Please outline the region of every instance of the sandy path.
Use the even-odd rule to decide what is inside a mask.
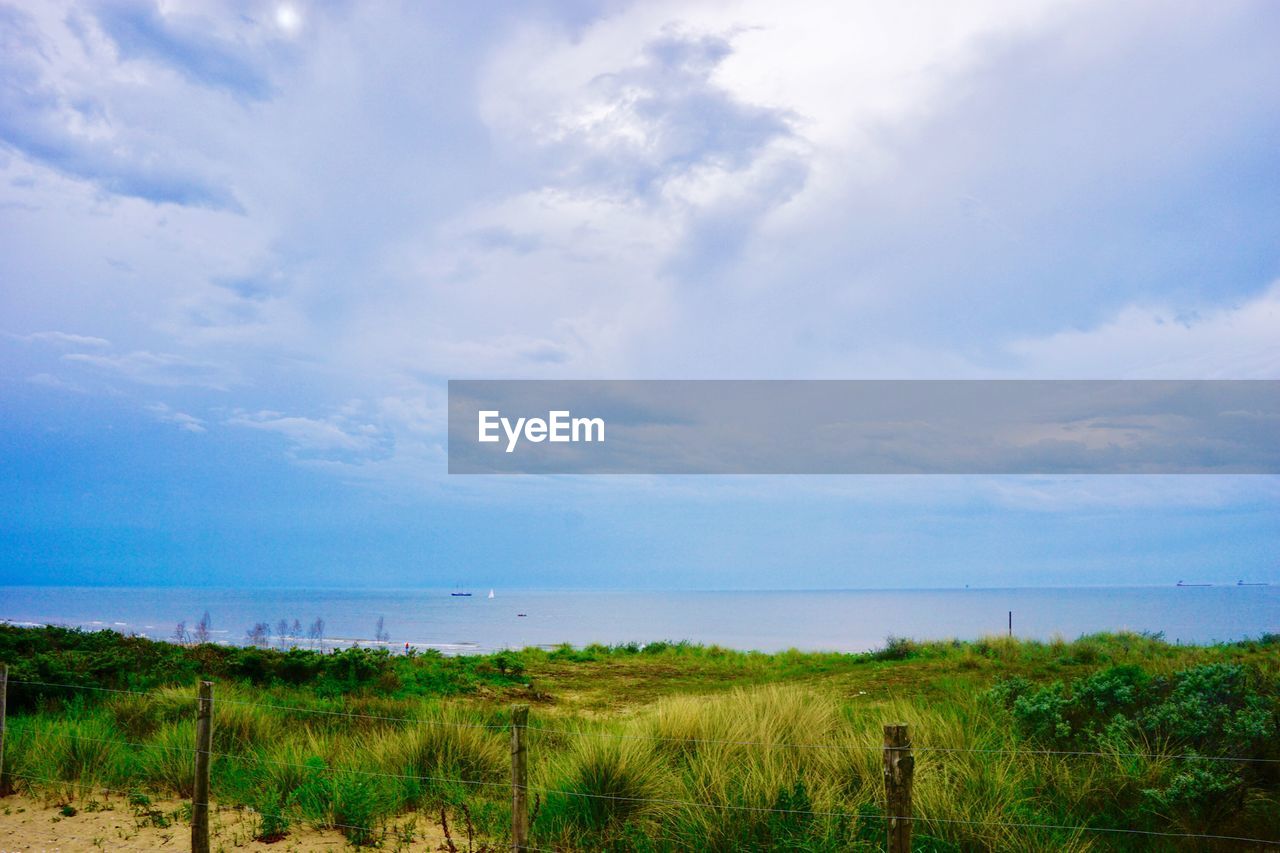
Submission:
[[[0,798],[0,853],[57,853],[61,851],[189,851],[190,828],[180,815],[181,801],[156,801],[146,808],[135,807],[119,796],[72,803],[76,813],[65,812],[61,803],[21,794]],[[210,816],[212,851],[271,851],[277,853],[353,850],[338,831],[295,828],[283,839],[269,844],[253,840],[258,821],[251,813],[235,810],[217,810]],[[399,833],[388,835],[380,849],[390,851],[424,851],[449,850],[437,821],[418,816],[412,832],[414,841],[407,843]],[[454,838],[459,850],[466,850],[465,839]],[[408,827],[411,817],[398,822],[398,827]]]

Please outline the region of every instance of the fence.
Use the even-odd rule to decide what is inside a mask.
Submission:
[[[367,721],[510,731],[510,783],[414,774],[400,774],[342,769],[344,773],[499,789],[509,792],[511,806],[510,849],[514,853],[552,853],[552,849],[531,844],[529,796],[557,796],[622,801],[734,812],[867,819],[853,812],[754,806],[680,799],[618,796],[529,785],[530,732],[609,738],[807,750],[848,749],[846,744],[676,738],[560,728],[529,723],[529,706],[514,706],[509,724],[499,726],[338,711],[224,699],[217,702],[291,713],[320,714]],[[889,853],[909,853],[915,824],[995,826],[1010,829],[1056,831],[1221,842],[1280,847],[1280,840],[1227,835],[1016,821],[975,820],[918,815],[913,810],[912,794],[916,754],[926,753],[951,754],[959,753],[1138,758],[1280,764],[1278,759],[1245,757],[1058,750],[1012,750],[914,746],[906,723],[885,724],[883,744],[866,744],[864,748],[882,753],[883,779],[880,820],[885,823],[885,850]],[[167,750],[192,755],[191,844],[192,853],[207,853],[210,849],[210,814],[229,811],[215,802],[211,782],[211,760],[217,758],[317,772],[337,772],[337,768],[288,763],[213,750],[215,696],[213,682],[200,681],[192,701],[195,723],[195,741],[186,748],[66,734],[72,740],[114,744],[123,747]],[[4,771],[8,684],[59,690],[78,690],[146,697],[153,693],[101,687],[8,679],[8,666],[0,663],[0,785],[7,778],[51,785],[64,784],[67,780]],[[442,842],[442,849],[457,850],[448,828],[447,815],[442,811],[443,833],[424,837]],[[328,827],[374,836],[380,828],[330,821]],[[287,815],[255,811],[259,817],[289,820]],[[94,790],[125,795],[134,792],[94,786]]]

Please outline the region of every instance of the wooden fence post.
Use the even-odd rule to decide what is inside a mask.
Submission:
[[[527,849],[528,843],[527,766],[527,744],[525,738],[529,708],[522,705],[513,707],[512,716],[511,757],[512,761],[512,838],[511,849],[512,853],[521,853]]]
[[[912,754],[907,724],[884,725],[884,753],[885,808],[887,827],[887,853],[910,853],[912,828],[912,806],[911,797],[914,760]]]
[[[192,833],[191,845],[192,853],[209,853],[210,849],[208,814],[210,783],[210,756],[212,749],[212,682],[202,680],[199,685],[196,731],[195,776],[193,789],[191,829]]]
[[[6,714],[7,698],[8,664],[0,663],[0,797],[8,793],[7,787],[4,782],[4,776],[3,772],[4,764],[5,732],[7,725],[7,718]]]

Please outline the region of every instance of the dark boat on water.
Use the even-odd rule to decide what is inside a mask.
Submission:
[[[1176,583],[1176,587],[1211,587],[1213,584],[1205,583],[1187,583],[1181,580]]]
[[[1269,583],[1263,582],[1246,582],[1242,580],[1238,580],[1236,585],[1239,587],[1262,587],[1269,586]]]

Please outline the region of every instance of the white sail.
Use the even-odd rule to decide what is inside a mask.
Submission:
[[[488,598],[492,599],[495,597],[494,590],[492,589],[491,588],[488,594]]]

